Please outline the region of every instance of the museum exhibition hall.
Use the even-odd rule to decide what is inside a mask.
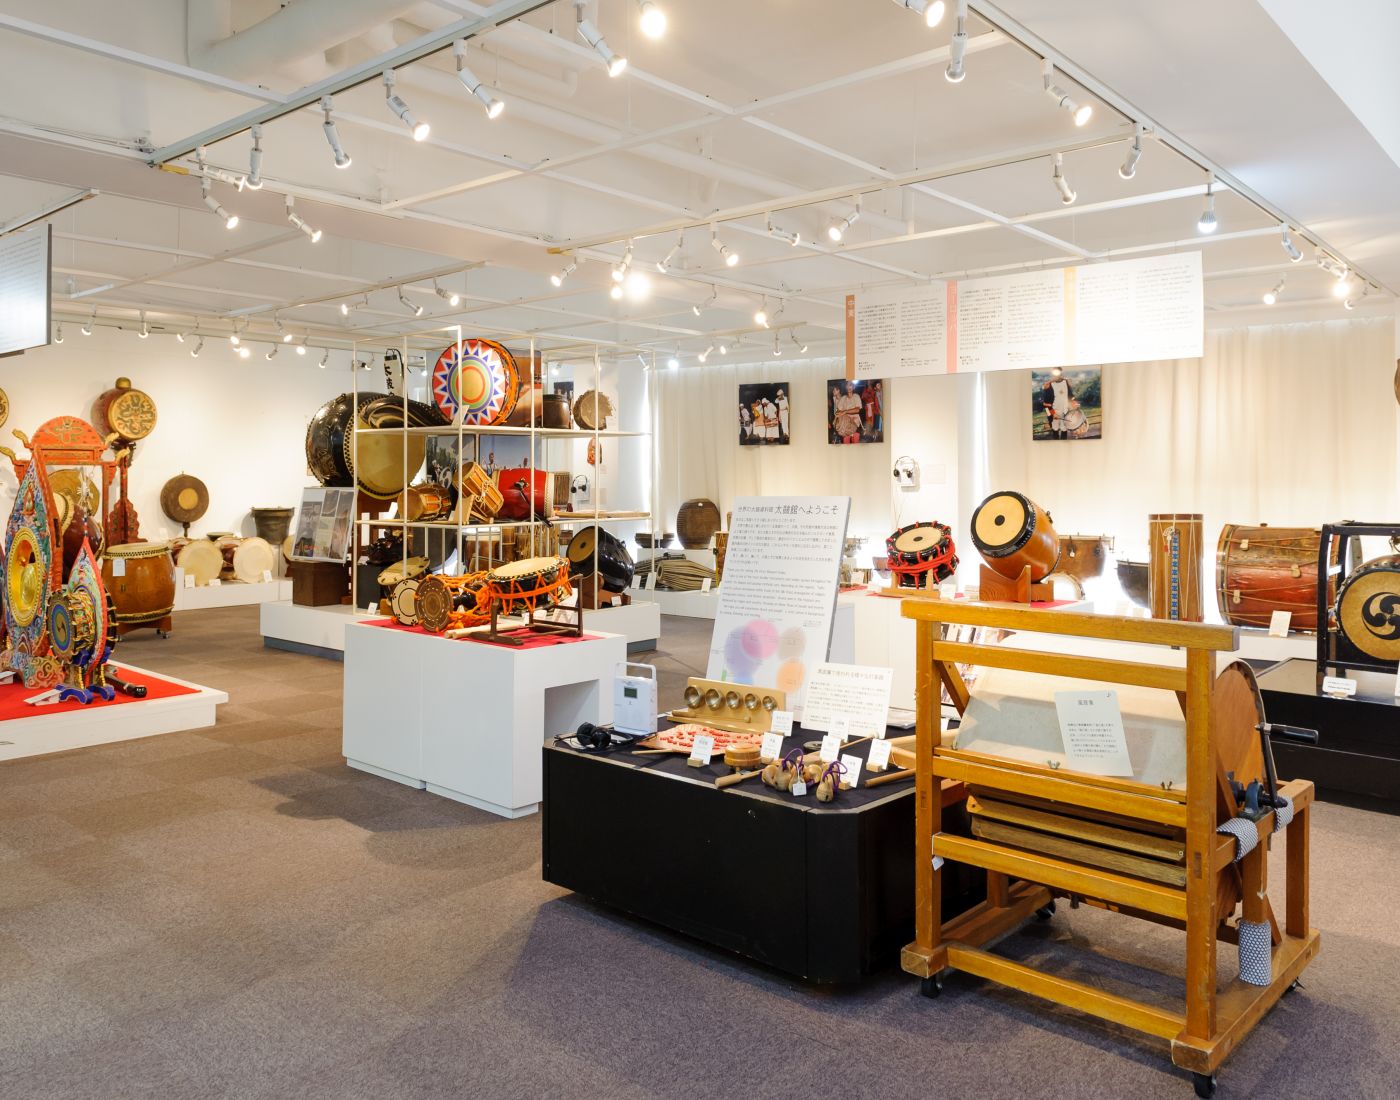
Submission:
[[[749,0],[0,0],[0,1096],[21,1099],[895,1096],[1374,1097],[1400,1096],[1400,5],[1374,0]]]

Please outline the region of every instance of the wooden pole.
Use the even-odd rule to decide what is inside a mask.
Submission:
[[[1212,872],[1211,851],[1216,829],[1216,756],[1212,706],[1214,661],[1209,650],[1191,648],[1187,653],[1187,687],[1188,705],[1186,719],[1187,774],[1186,901],[1186,1034],[1198,1040],[1209,1041],[1216,1035],[1216,877]]]
[[[941,828],[941,785],[932,772],[933,750],[940,733],[941,701],[940,682],[935,673],[933,655],[935,632],[941,631],[939,624],[925,619],[916,623],[916,775],[915,906],[916,948],[927,957],[937,949],[941,927],[941,874],[933,869],[933,837]]]

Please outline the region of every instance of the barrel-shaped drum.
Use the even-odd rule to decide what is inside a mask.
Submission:
[[[175,568],[168,541],[119,544],[107,547],[103,559],[103,585],[112,597],[117,624],[151,624],[163,619],[172,614],[175,596]]]
[[[1009,579],[1017,579],[1026,567],[1030,567],[1030,581],[1039,582],[1056,569],[1060,555],[1060,545],[1049,513],[1021,493],[1005,491],[989,495],[973,513],[971,524],[973,543],[990,569]]]
[[[1290,629],[1315,633],[1317,625],[1318,561],[1321,533],[1318,529],[1226,524],[1221,531],[1217,548],[1217,596],[1220,613],[1226,622],[1242,626],[1269,627],[1274,611],[1291,612]],[[1336,596],[1336,575],[1327,577],[1326,606],[1331,606]],[[1338,565],[1341,540],[1332,540],[1330,565]]]
[[[596,570],[603,590],[618,593],[625,592],[632,582],[635,571],[634,560],[622,541],[600,527],[590,525],[578,531],[569,541],[566,551],[571,574],[576,577],[590,576]]]

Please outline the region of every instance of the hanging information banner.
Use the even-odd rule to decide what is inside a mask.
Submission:
[[[908,287],[884,288],[847,297],[847,378],[855,379],[1085,365],[1201,357],[1204,337],[1203,277],[1199,251]]]
[[[51,226],[45,225],[0,237],[0,355],[10,354],[49,344],[50,328],[50,267]]]
[[[777,688],[786,693],[788,710],[801,713],[803,693],[811,671],[827,660],[850,503],[850,497],[749,497],[736,499],[725,561],[724,583],[717,588],[718,602],[706,674],[708,679]]]

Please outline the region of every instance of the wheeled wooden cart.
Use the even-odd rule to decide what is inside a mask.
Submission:
[[[902,951],[902,968],[923,979],[923,993],[936,997],[944,969],[962,970],[1169,1041],[1173,1064],[1193,1072],[1198,1096],[1213,1095],[1217,1068],[1294,982],[1319,949],[1319,933],[1309,926],[1309,819],[1314,785],[1303,780],[1274,787],[1293,809],[1286,831],[1286,909],[1281,927],[1267,898],[1267,855],[1280,807],[1257,815],[1258,844],[1236,863],[1236,838],[1216,830],[1242,813],[1233,779],[1247,783],[1256,760],[1268,755],[1268,730],[1249,669],[1233,663],[1216,679],[1217,654],[1237,649],[1237,628],[956,601],[908,600],[902,609],[917,631],[916,922],[915,940]],[[968,709],[969,691],[955,665],[959,663],[1050,675],[1175,692],[1185,721],[1185,788],[1094,775],[939,744],[940,684],[947,687],[960,713]],[[992,954],[983,945],[1038,914],[1047,918],[1059,896],[1185,931],[1185,1011],[1170,1011]],[[1181,648],[1186,661],[1154,651],[1164,663],[1054,654],[1004,646],[971,645],[941,640],[942,624],[962,624]],[[1261,985],[1235,980],[1217,989],[1217,943],[1237,943],[1243,927],[1266,930],[1270,942]],[[942,860],[986,869],[989,899],[949,922],[940,923]],[[970,810],[1010,806],[970,838],[943,834],[940,782],[952,779],[968,785]],[[1150,852],[1147,864],[1121,858],[1134,849]],[[1159,851],[1175,845],[1182,858]]]

